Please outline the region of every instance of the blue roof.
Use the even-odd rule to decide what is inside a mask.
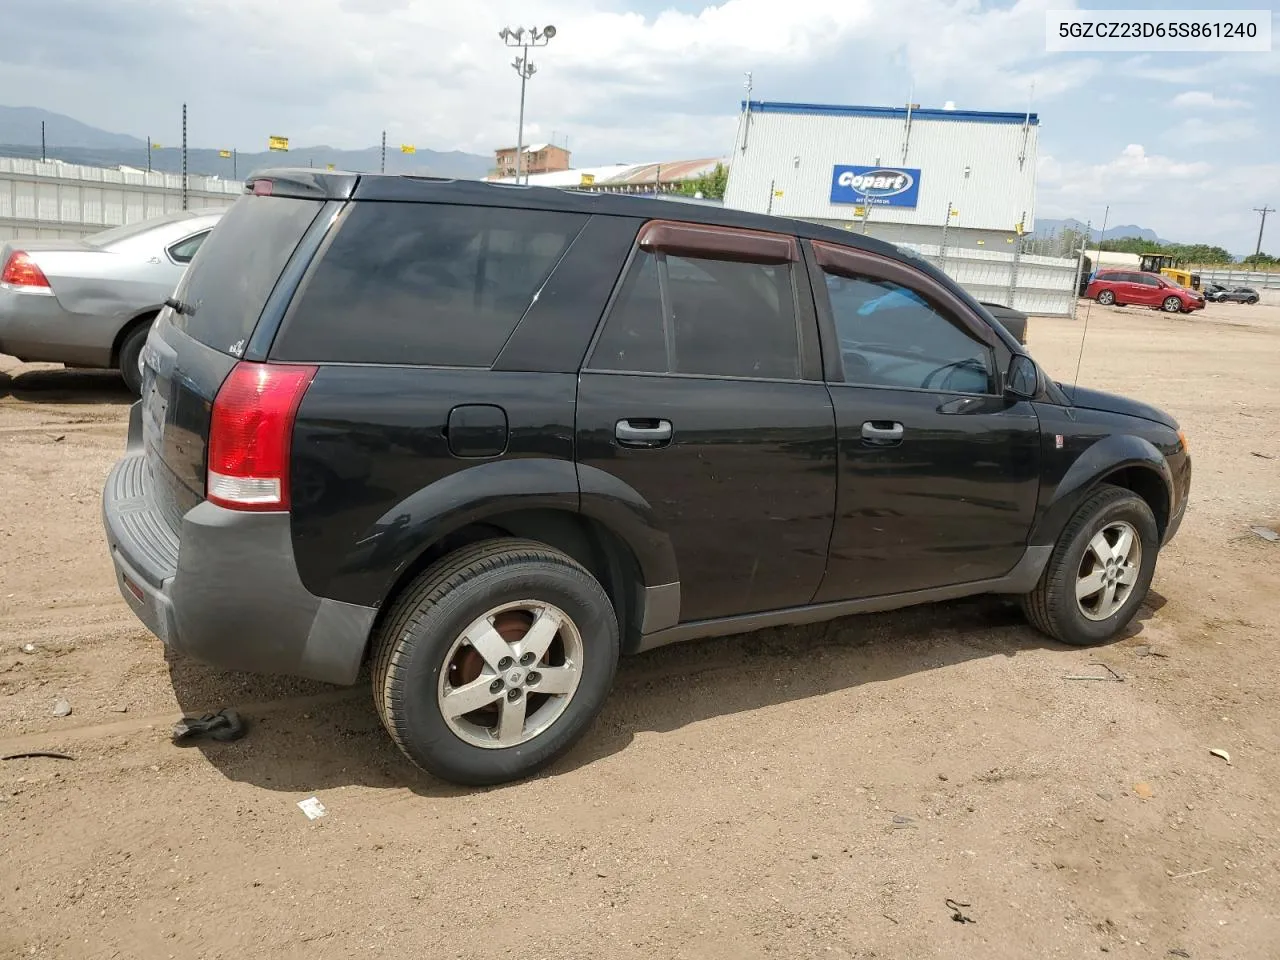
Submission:
[[[741,107],[756,113],[773,113],[880,118],[884,119],[907,118],[907,107],[888,107],[757,101],[741,101]],[[1037,113],[948,110],[933,108],[911,109],[912,120],[933,120],[1021,125],[1028,122],[1032,125],[1039,125],[1039,119]]]

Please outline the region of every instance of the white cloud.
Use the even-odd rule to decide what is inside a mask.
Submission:
[[[1037,215],[1048,218],[1073,217],[1100,225],[1105,207],[1110,207],[1110,224],[1133,223],[1154,229],[1160,236],[1177,241],[1218,243],[1238,253],[1244,252],[1239,210],[1260,205],[1280,181],[1280,163],[1254,164],[1226,167],[1203,161],[1187,161],[1149,152],[1140,144],[1130,144],[1109,161],[1096,164],[1062,161],[1048,154],[1039,157]]]
[[[1116,74],[1144,80],[1150,80],[1183,86],[1193,84],[1199,87],[1219,87],[1239,83],[1246,78],[1255,77],[1269,78],[1280,75],[1280,58],[1271,53],[1256,52],[1213,56],[1187,61],[1181,56],[1142,54],[1129,58],[1116,66]]]
[[[1044,12],[1074,0],[1022,0],[997,9],[972,0],[769,0],[707,0],[702,10],[670,9],[649,17],[627,9],[628,0],[546,0],[533,7],[516,0],[481,0],[452,4],[431,0],[287,0],[249,5],[240,0],[192,0],[157,7],[152,0],[42,0],[42,17],[23,20],[0,54],[0,89],[40,89],[46,105],[98,125],[145,135],[138,115],[171,117],[181,96],[191,100],[194,138],[222,143],[263,142],[268,133],[286,133],[299,145],[323,140],[338,148],[370,145],[382,129],[420,146],[486,152],[514,138],[519,83],[497,33],[503,25],[557,24],[557,38],[533,55],[539,71],[527,86],[529,135],[568,134],[578,157],[611,160],[661,159],[729,149],[744,70],[752,70],[760,98],[880,103],[906,97],[912,81],[916,100],[931,106],[950,98],[968,109],[1022,109],[1034,79],[1037,107],[1078,88],[1099,72],[1099,63],[1073,57],[1046,62],[1043,49]],[[106,53],[124,38],[141,49],[182,49],[183,76],[156,83],[159,66]]]
[[[1231,143],[1256,137],[1260,131],[1258,126],[1254,121],[1246,119],[1237,119],[1222,121],[1209,121],[1193,116],[1181,122],[1166,133],[1166,139],[1191,145],[1201,145],[1213,143]]]
[[[1199,90],[1189,90],[1178,94],[1171,101],[1171,106],[1180,109],[1209,109],[1228,110],[1245,108],[1249,106],[1247,102],[1239,99],[1223,98],[1216,97],[1212,92]]]

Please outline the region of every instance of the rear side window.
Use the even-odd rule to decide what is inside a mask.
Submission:
[[[323,204],[319,201],[253,196],[240,197],[200,246],[200,256],[187,271],[176,293],[178,299],[195,307],[194,313],[173,313],[172,324],[195,339],[219,351],[237,356],[241,355],[279,275]]]
[[[209,234],[208,230],[185,239],[169,248],[168,253],[173,260],[178,263],[190,263]]]
[[[800,357],[791,264],[764,264],[642,253],[635,258],[591,357],[590,367],[598,370],[719,376],[739,378],[796,379],[800,377]],[[664,314],[661,283],[665,281],[670,311]]]
[[[432,204],[364,202],[353,207],[289,313],[271,354],[276,359],[310,362],[345,362],[478,367],[490,367],[554,268],[588,219],[586,215],[517,209]]]

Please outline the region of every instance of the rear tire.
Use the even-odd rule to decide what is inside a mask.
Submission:
[[[610,690],[619,657],[619,630],[613,605],[598,581],[568,555],[536,542],[503,538],[464,548],[442,558],[413,581],[392,604],[374,640],[372,679],[375,704],[385,728],[402,752],[417,766],[443,779],[469,786],[498,784],[526,777],[560,757],[584,733],[601,708]],[[463,714],[455,704],[478,705]]]
[[[1076,646],[1088,646],[1112,640],[1130,623],[1147,595],[1154,572],[1160,544],[1158,527],[1149,505],[1130,490],[1104,484],[1081,505],[1060,535],[1036,589],[1022,597],[1022,609],[1034,628],[1061,642]],[[1127,532],[1130,539],[1127,549],[1123,538]]]
[[[1250,305],[1256,304],[1259,302],[1258,297],[1254,296],[1249,296],[1245,302]]]
[[[1107,306],[1114,305],[1116,302],[1116,298],[1114,292],[1109,290],[1102,290],[1097,296],[1097,301],[1100,305]]]
[[[124,382],[133,394],[137,395],[141,394],[142,375],[139,366],[139,358],[150,331],[151,322],[145,322],[129,332],[122,343],[119,354],[119,369]]]

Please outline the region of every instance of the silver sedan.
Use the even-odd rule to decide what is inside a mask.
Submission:
[[[0,244],[0,351],[24,361],[60,362],[71,366],[119,369],[127,384],[137,393],[140,381],[138,358],[153,319],[176,287],[188,264],[225,210],[217,209],[181,212],[115,228],[78,240],[13,240]]]

